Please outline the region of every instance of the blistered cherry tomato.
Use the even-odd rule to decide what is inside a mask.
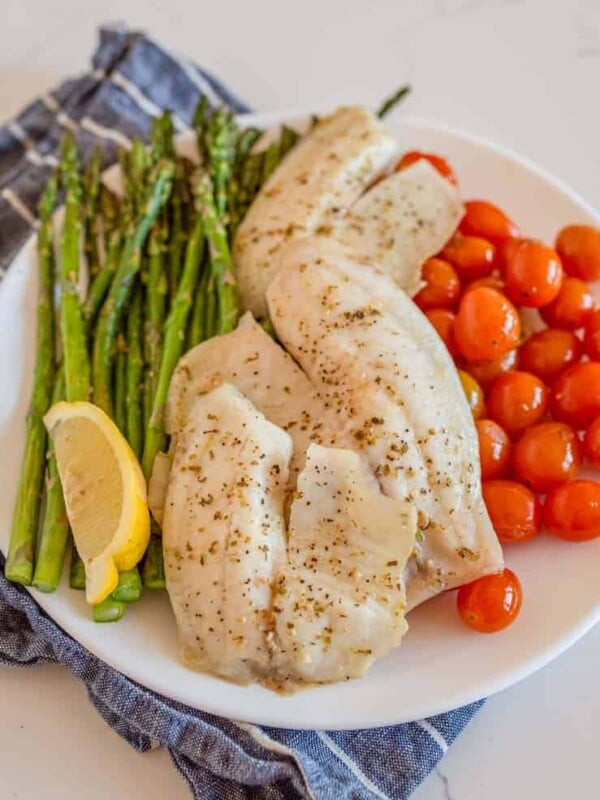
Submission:
[[[486,276],[493,270],[495,262],[495,247],[489,242],[482,238],[463,235],[457,232],[442,250],[442,257],[450,262],[455,268],[461,280],[470,281]]]
[[[456,343],[459,351],[468,361],[483,361],[499,357],[515,347],[519,340],[521,332],[521,323],[517,311],[509,300],[496,290],[485,287],[480,287],[463,294],[459,307],[454,328]]]
[[[502,478],[507,472],[510,462],[511,445],[508,435],[497,423],[489,419],[480,419],[475,422],[478,438],[482,480],[488,480]]]
[[[540,379],[530,373],[519,371],[512,371],[500,376],[492,385],[487,398],[489,417],[498,423],[511,437],[519,433],[527,427],[540,421],[546,412],[548,401],[548,390]]]
[[[600,229],[587,225],[570,225],[563,228],[559,233],[556,240],[556,249],[562,260],[565,271],[570,275],[586,280],[591,281],[600,279]]]
[[[533,373],[545,382],[550,382],[565,369],[570,366],[581,358],[583,347],[581,342],[574,333],[570,331],[550,328],[533,334],[524,342],[519,351],[519,368],[525,371]]]
[[[438,155],[419,151],[407,151],[401,158],[396,167],[397,172],[411,165],[421,159],[428,161],[437,171],[441,175],[454,185],[458,185],[458,181],[456,175],[449,164],[446,159]]]
[[[566,481],[575,477],[581,464],[581,446],[575,430],[563,423],[555,422],[548,422],[530,426],[522,435],[514,446],[512,463],[515,475],[538,492],[545,492]]]
[[[560,290],[563,278],[563,272],[559,257],[555,251],[538,242],[530,240],[523,240],[518,246],[513,249],[507,259],[505,272],[506,294],[515,305],[538,308],[546,305],[556,298]]]
[[[600,415],[592,421],[586,430],[583,441],[583,450],[585,458],[596,467],[600,467]]]
[[[585,325],[584,342],[586,352],[590,359],[600,362],[600,311],[596,310],[587,317]]]
[[[483,390],[476,380],[468,373],[463,370],[459,369],[458,374],[468,403],[475,420],[479,419],[483,414],[485,407]]]
[[[470,282],[465,286],[463,291],[466,292],[479,287],[485,287],[494,289],[503,294],[505,286],[503,279],[497,274],[492,274],[489,275]]]
[[[436,330],[438,334],[443,341],[452,357],[455,358],[457,355],[457,350],[454,331],[455,316],[451,311],[444,309],[432,309],[424,312],[432,325]]]
[[[600,484],[590,480],[574,480],[563,484],[551,491],[545,500],[543,517],[545,525],[550,532],[558,537],[572,541],[585,541],[600,536]]]
[[[572,366],[559,375],[552,386],[550,401],[550,410],[555,419],[569,424],[578,429],[584,428],[591,423],[594,418],[600,414],[600,363],[592,362],[583,362]]]
[[[465,234],[482,237],[497,245],[506,240],[520,236],[520,232],[517,226],[501,209],[489,202],[481,200],[472,200],[465,203],[465,214],[459,226],[460,231]]]
[[[537,535],[540,529],[542,513],[540,504],[534,493],[527,487],[520,483],[509,480],[491,480],[483,482],[482,487],[483,497],[493,526],[501,542],[514,542],[527,540]]]
[[[472,374],[485,391],[492,384],[497,377],[515,368],[518,358],[518,350],[514,349],[497,358],[485,361],[471,362],[467,365],[469,373]]]
[[[457,594],[457,606],[460,617],[467,626],[480,633],[495,633],[505,628],[513,622],[519,614],[522,604],[522,589],[519,579],[510,569],[504,569],[501,573],[484,576],[475,581],[460,588]]]
[[[457,273],[450,263],[438,258],[429,258],[423,266],[422,277],[426,284],[412,300],[423,310],[435,308],[453,308],[457,303],[460,295],[461,285]]]
[[[560,291],[553,301],[540,310],[541,316],[548,325],[552,327],[572,330],[583,327],[594,307],[594,300],[588,284],[580,279],[567,276],[563,281]]]

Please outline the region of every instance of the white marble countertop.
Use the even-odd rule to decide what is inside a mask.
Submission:
[[[258,110],[363,101],[371,105],[403,81],[411,81],[414,91],[406,106],[407,112],[440,120],[492,138],[523,153],[566,180],[594,204],[600,207],[600,114],[597,95],[600,76],[600,2],[596,0],[327,0],[306,0],[302,2],[215,0],[85,0],[3,0],[0,33],[0,118],[4,118],[65,75],[83,70],[94,43],[94,26],[105,20],[124,19],[210,68]],[[553,664],[521,684],[490,700],[442,761],[439,769],[414,794],[415,800],[564,800],[598,800],[596,746],[600,736],[600,627]],[[76,800],[85,786],[86,800],[103,800],[108,792],[119,799],[184,800],[190,793],[165,752],[138,755],[104,724],[73,677],[54,665],[26,671],[0,667],[0,772],[5,800]]]

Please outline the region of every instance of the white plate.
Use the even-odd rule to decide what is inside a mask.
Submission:
[[[57,594],[31,593],[52,618],[90,651],[142,685],[184,704],[235,719],[281,727],[335,729],[368,727],[414,720],[448,710],[504,689],[547,664],[582,636],[600,617],[600,540],[574,545],[544,536],[524,545],[505,548],[507,563],[520,575],[524,592],[523,611],[515,624],[500,634],[485,636],[470,632],[457,617],[454,594],[442,596],[410,613],[410,629],[400,649],[375,666],[363,680],[307,690],[286,698],[257,686],[240,687],[185,669],[179,662],[175,627],[166,595],[147,594],[117,625],[94,625],[80,592],[72,592],[64,582]],[[552,240],[556,231],[567,222],[600,223],[600,217],[566,186],[519,157],[482,140],[435,123],[398,116],[389,124],[398,133],[403,149],[417,148],[446,155],[458,173],[464,197],[487,197],[506,209],[527,234]],[[0,360],[4,373],[0,404],[0,547],[6,552],[23,442],[24,420],[31,379],[34,331],[35,275],[34,245],[31,241],[17,258],[0,286]],[[249,117],[246,121],[265,127],[293,114]]]

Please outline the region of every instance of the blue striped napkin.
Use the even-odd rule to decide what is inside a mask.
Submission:
[[[44,614],[26,590],[8,583],[0,574],[0,661],[7,664],[29,666],[48,661],[61,663],[86,684],[91,701],[109,725],[140,752],[162,745],[168,747],[174,762],[189,783],[194,797],[206,800],[375,800],[404,800],[429,773],[482,703],[413,723],[370,730],[345,731],[294,731],[238,723],[194,710],[147,691],[90,654]],[[249,110],[212,76],[186,60],[168,53],[146,36],[121,28],[102,28],[91,72],[67,82],[33,103],[0,129],[0,270],[5,271],[15,253],[35,227],[35,209],[40,190],[54,165],[62,130],[72,128],[85,152],[100,142],[106,165],[115,159],[117,146],[136,136],[147,136],[152,117],[167,107],[174,112],[177,126],[183,130],[189,123],[201,93],[213,104],[225,103],[237,112]]]

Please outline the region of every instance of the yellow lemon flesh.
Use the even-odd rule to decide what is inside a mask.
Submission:
[[[50,409],[43,420],[53,443],[64,496],[67,514],[78,552],[85,565],[86,581],[86,600],[94,606],[112,594],[118,583],[118,572],[133,568],[141,559],[148,545],[150,534],[150,520],[146,496],[146,482],[135,455],[115,424],[99,407],[87,402],[59,402]]]

